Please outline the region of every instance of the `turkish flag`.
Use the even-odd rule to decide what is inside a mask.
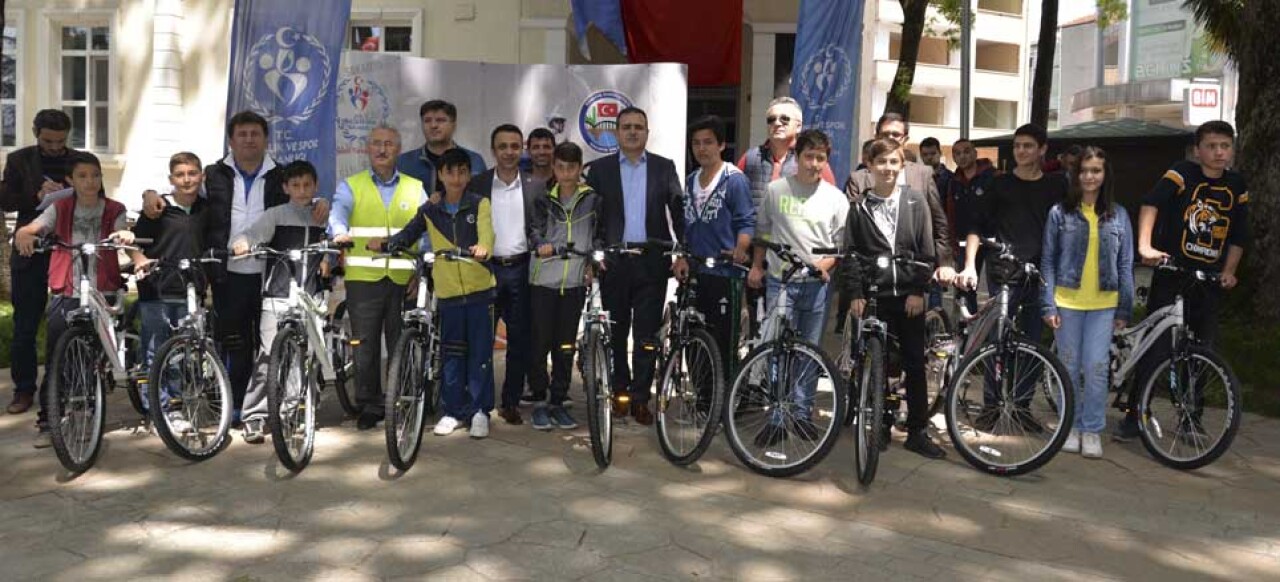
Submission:
[[[629,60],[634,63],[669,62],[686,63],[689,68],[689,81],[692,86],[737,85],[740,80],[742,42],[743,0],[621,0],[622,10]]]

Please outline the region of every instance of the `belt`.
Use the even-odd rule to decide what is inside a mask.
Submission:
[[[529,258],[529,254],[525,253],[503,257],[495,256],[491,258],[491,262],[496,265],[506,267],[522,265],[528,262]]]

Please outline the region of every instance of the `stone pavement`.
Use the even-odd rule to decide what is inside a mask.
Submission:
[[[674,468],[662,459],[651,431],[633,424],[619,426],[613,468],[599,473],[592,462],[583,430],[545,433],[495,422],[492,438],[475,442],[460,432],[444,439],[428,435],[417,466],[400,476],[386,464],[383,431],[357,432],[329,400],[311,467],[294,477],[278,466],[270,446],[235,443],[213,460],[191,465],[171,455],[157,437],[141,432],[123,393],[110,396],[110,429],[98,467],[72,480],[63,475],[51,449],[36,451],[30,444],[34,414],[0,416],[0,580],[263,580],[472,579],[609,580],[694,579],[915,580],[1280,580],[1280,421],[1248,416],[1234,448],[1218,463],[1195,473],[1172,472],[1146,456],[1140,445],[1107,444],[1105,461],[1064,455],[1030,477],[998,478],[976,472],[952,452],[946,461],[926,461],[901,449],[901,436],[883,459],[877,483],[861,491],[853,474],[848,434],[824,464],[797,479],[773,480],[742,469],[721,440],[691,469]],[[0,403],[9,402],[8,373],[1,372]]]

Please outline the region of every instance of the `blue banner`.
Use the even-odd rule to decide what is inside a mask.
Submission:
[[[239,111],[252,110],[266,117],[270,123],[269,154],[278,164],[305,158],[318,169],[320,194],[331,195],[336,185],[336,157],[335,120],[337,116],[336,90],[342,49],[347,37],[351,0],[236,0],[233,26],[227,112],[228,118]]]
[[[577,38],[579,51],[585,58],[591,58],[587,45],[587,30],[589,25],[593,25],[626,56],[627,50],[621,4],[621,0],[571,0],[571,7],[574,24],[575,34]]]
[[[864,3],[857,0],[802,0],[800,6],[790,94],[801,104],[805,129],[821,129],[832,139],[831,168],[840,187],[853,166],[851,157],[859,83]]]

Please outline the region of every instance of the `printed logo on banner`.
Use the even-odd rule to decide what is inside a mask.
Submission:
[[[579,114],[579,131],[586,144],[597,152],[608,154],[618,152],[619,144],[616,134],[618,114],[624,109],[633,106],[632,100],[620,92],[606,90],[593,93],[584,101]]]
[[[287,121],[296,125],[307,121],[323,104],[333,71],[330,58],[323,44],[314,36],[290,27],[281,27],[273,34],[263,35],[251,48],[246,56],[245,69],[252,72],[244,86],[244,100],[252,109],[264,115],[272,124]]]
[[[805,98],[801,101],[810,106],[822,108],[835,105],[837,100],[850,90],[852,76],[852,64],[844,49],[835,45],[829,45],[814,53],[801,67],[798,91]]]
[[[359,75],[339,80],[337,91],[339,99],[339,107],[337,127],[342,139],[338,149],[346,151],[364,149],[369,132],[377,125],[385,122],[389,119],[391,111],[390,101],[383,86],[379,83]]]

